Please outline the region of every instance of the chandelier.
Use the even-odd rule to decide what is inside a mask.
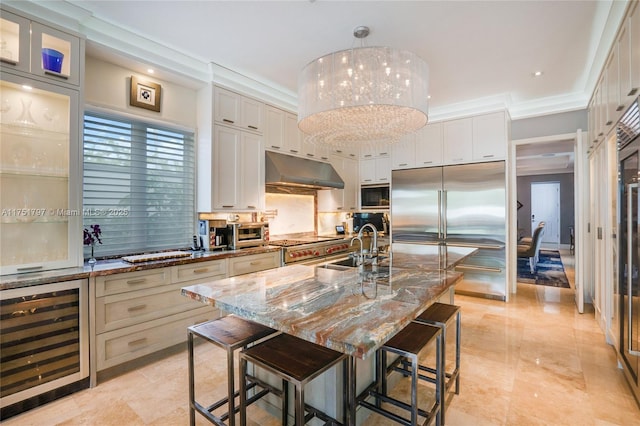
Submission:
[[[298,126],[306,135],[306,141],[337,146],[396,141],[402,136],[415,131],[426,125],[428,118],[428,66],[423,60],[412,52],[386,47],[368,47],[362,46],[328,54],[314,60],[304,67],[299,78],[299,103]],[[357,27],[354,31],[354,37],[363,40],[369,33],[369,27]]]

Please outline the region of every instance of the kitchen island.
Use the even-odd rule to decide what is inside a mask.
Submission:
[[[356,424],[355,395],[363,390],[373,379],[372,356],[377,349],[432,304],[440,299],[451,300],[455,284],[463,278],[461,273],[440,269],[432,263],[435,259],[415,253],[405,255],[423,267],[399,267],[400,250],[389,258],[391,266],[380,265],[377,272],[372,267],[361,270],[357,268],[334,269],[323,266],[294,265],[181,288],[182,294],[187,297],[268,326],[278,330],[349,355],[349,424]],[[336,415],[340,401],[331,401],[329,389],[336,389],[342,375],[332,369],[315,385],[318,392],[308,391],[310,403],[327,402],[323,407],[331,415]],[[466,249],[465,255],[471,255],[475,250]]]

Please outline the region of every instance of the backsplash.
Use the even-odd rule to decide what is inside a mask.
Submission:
[[[310,195],[286,194],[266,193],[265,202],[266,211],[277,211],[276,215],[269,219],[269,231],[271,236],[299,233],[311,233],[315,232],[315,197]]]

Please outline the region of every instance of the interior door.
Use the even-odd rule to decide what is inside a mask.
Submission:
[[[545,222],[545,229],[543,235],[542,243],[559,246],[560,240],[560,184],[557,182],[535,182],[531,184],[531,224],[532,234],[540,222]]]

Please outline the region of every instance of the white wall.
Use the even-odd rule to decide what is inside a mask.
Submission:
[[[86,104],[135,115],[182,126],[191,129],[196,129],[197,94],[196,90],[134,72],[129,69],[91,57],[87,57],[85,67],[85,86],[84,95]],[[129,105],[130,93],[130,79],[133,74],[141,79],[148,80],[161,85],[161,109],[160,113]]]

